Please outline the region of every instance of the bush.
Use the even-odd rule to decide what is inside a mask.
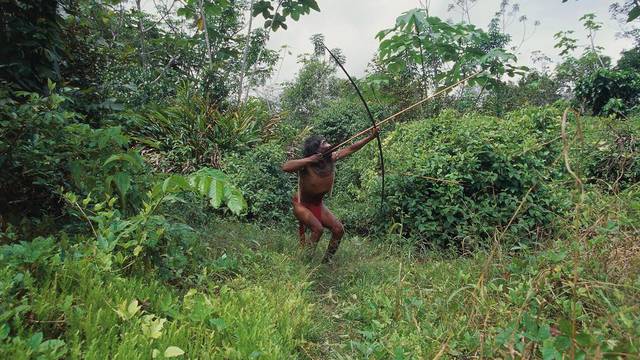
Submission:
[[[223,164],[222,168],[229,176],[232,182],[238,186],[244,193],[248,203],[248,214],[249,218],[261,221],[274,222],[280,221],[290,213],[292,197],[297,185],[295,174],[290,174],[282,171],[281,166],[287,159],[283,146],[277,142],[273,141],[258,146],[246,153],[233,153],[223,158]]]
[[[346,139],[356,133],[371,126],[371,122],[361,102],[356,98],[349,99],[345,98],[332,101],[320,112],[312,118],[313,133],[323,135],[329,142],[338,143]],[[371,110],[376,121],[380,120],[384,115],[384,111],[383,107],[371,104]]]
[[[100,195],[94,197],[90,195],[80,200],[75,193],[65,193],[65,199],[69,205],[68,211],[89,224],[86,231],[90,230],[94,238],[88,241],[83,238],[71,252],[78,254],[94,253],[96,267],[102,270],[109,271],[115,267],[124,270],[135,264],[146,269],[157,268],[161,279],[187,282],[191,279],[186,274],[209,259],[204,258],[194,229],[186,224],[171,221],[172,215],[161,211],[167,209],[166,205],[177,201],[184,202],[183,195],[188,194],[198,195],[216,209],[224,206],[235,215],[241,215],[246,209],[246,203],[240,191],[228,181],[226,176],[218,170],[204,168],[188,176],[172,175],[161,181],[149,183],[142,209],[129,216],[114,207],[117,197],[103,199]]]
[[[613,118],[584,118],[582,122],[584,138],[580,143],[575,156],[581,160],[579,169],[588,182],[600,185],[608,190],[619,191],[640,182],[640,124],[637,118],[633,118],[628,121],[620,121]]]
[[[437,118],[401,125],[385,139],[387,174],[387,211],[391,221],[381,226],[387,229],[394,224],[401,225],[403,235],[419,238],[422,243],[458,247],[472,245],[479,239],[493,236],[496,228],[501,229],[507,225],[526,194],[526,201],[518,216],[510,227],[510,233],[526,239],[538,239],[548,231],[556,213],[562,209],[559,194],[554,193],[547,183],[547,168],[559,152],[557,147],[539,146],[549,140],[560,113],[550,108],[525,110],[512,114],[505,119],[473,115],[460,116],[453,112],[446,112]],[[372,163],[374,148],[369,146],[370,157],[353,161],[354,169],[348,172],[360,173],[361,189],[351,187],[351,203],[368,204],[362,207],[359,219],[352,219],[372,226],[371,220],[378,208],[380,185],[376,167]]]
[[[604,114],[605,110],[610,111],[614,109],[619,113],[627,110],[637,104],[640,99],[640,75],[636,71],[600,69],[577,82],[575,92],[577,98],[587,104],[594,115]],[[609,101],[612,99],[617,99],[617,105],[615,106]]]
[[[60,209],[60,187],[83,194],[94,192],[119,194],[123,210],[129,206],[138,206],[139,198],[126,196],[137,193],[136,188],[145,178],[131,176],[142,174],[144,165],[138,153],[128,150],[128,138],[119,127],[92,129],[89,125],[81,123],[82,116],[65,108],[69,100],[65,95],[68,89],[56,91],[54,83],[49,83],[49,96],[41,96],[35,93],[18,92],[14,93],[0,92],[0,166],[3,170],[0,174],[0,212],[25,216],[47,213],[57,213]]]
[[[134,120],[132,132],[144,147],[145,156],[156,169],[165,172],[189,172],[205,166],[219,168],[221,154],[230,151],[246,151],[262,141],[262,137],[272,130],[274,123],[269,121],[267,110],[263,102],[253,99],[238,109],[221,112],[214,104],[184,83],[179,89],[177,98],[169,105],[151,105],[132,115]]]

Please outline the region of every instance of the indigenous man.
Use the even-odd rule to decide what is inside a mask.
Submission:
[[[310,246],[312,255],[325,227],[331,231],[332,237],[323,260],[324,263],[328,263],[337,250],[344,232],[342,224],[323,203],[323,196],[332,190],[335,174],[335,162],[357,151],[377,136],[377,129],[374,128],[369,136],[341,150],[327,153],[331,146],[322,136],[312,136],[305,140],[302,159],[291,160],[282,165],[283,172],[298,172],[298,189],[297,194],[293,196],[293,211],[295,216],[299,221],[299,229],[300,243],[302,247]],[[307,243],[305,236],[305,227],[311,230],[311,236]]]

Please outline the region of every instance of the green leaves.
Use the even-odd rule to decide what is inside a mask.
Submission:
[[[630,22],[636,19],[640,16],[640,6],[636,6],[629,12],[627,22]]]
[[[462,239],[481,239],[483,233],[494,231],[495,227],[508,222],[518,206],[520,200],[533,184],[538,184],[530,195],[532,200],[527,203],[527,212],[519,215],[517,223],[512,224],[509,235],[521,236],[523,242],[535,238],[531,229],[547,224],[555,218],[554,208],[559,205],[559,196],[549,192],[547,184],[542,183],[546,157],[553,157],[548,154],[527,151],[531,144],[546,142],[546,127],[556,123],[555,111],[531,111],[514,114],[506,120],[486,116],[464,115],[451,111],[445,111],[438,118],[399,125],[385,140],[386,156],[390,164],[394,164],[394,170],[388,177],[389,194],[402,194],[402,196],[388,196],[388,205],[393,211],[394,220],[402,223],[402,234],[436,246],[461,246]],[[365,200],[378,186],[377,176],[358,166],[354,182],[363,184],[356,202]],[[485,246],[481,243],[465,242],[465,247]],[[538,126],[545,134],[540,136],[537,130]]]
[[[111,155],[105,162],[104,160],[103,167],[117,161],[126,162],[131,165],[138,168],[142,167],[143,163],[142,159],[138,153],[122,153],[118,154]]]
[[[614,112],[614,115],[623,114],[630,108],[636,105],[640,92],[640,76],[636,71],[622,70],[599,69],[587,76],[576,81],[575,93],[576,97],[588,105],[594,114],[602,114],[605,112]],[[613,99],[618,99],[613,102],[609,103]]]
[[[153,192],[155,196],[159,196],[178,193],[185,191],[195,192],[208,199],[211,206],[215,208],[220,208],[223,204],[227,206],[232,213],[236,215],[240,215],[247,209],[247,205],[241,191],[234,186],[230,184],[227,178],[221,171],[207,168],[204,168],[186,177],[179,175],[172,175],[156,186]]]
[[[56,359],[63,357],[67,351],[65,341],[56,339],[47,340],[43,341],[43,336],[42,332],[38,332],[33,335],[27,340],[27,344],[30,349],[37,354],[41,354],[39,358]]]
[[[145,315],[142,319],[142,323],[141,325],[143,334],[147,337],[151,339],[157,339],[161,337],[164,324],[167,320],[163,318],[156,317],[155,315]]]
[[[316,11],[320,12],[320,9],[316,1],[317,0],[302,0],[301,2],[303,5],[304,6],[312,9]]]
[[[193,190],[190,186],[189,182],[184,176],[180,175],[172,175],[167,178],[161,183],[161,192],[164,194],[177,193],[183,191],[191,191]]]
[[[10,332],[10,326],[6,323],[2,323],[2,324],[0,327],[0,341],[4,341],[8,336]]]
[[[270,12],[273,8],[272,4],[268,1],[258,1],[253,5],[252,14],[255,17],[260,14],[265,18],[270,18],[271,15]]]
[[[180,356],[184,354],[185,352],[181,349],[178,347],[174,346],[170,346],[165,350],[164,355],[164,357],[167,358],[171,358]]]
[[[320,9],[316,0],[293,0],[276,2],[268,0],[261,0],[254,3],[252,11],[252,16],[262,15],[265,20],[264,28],[271,28],[272,31],[276,31],[281,28],[287,30],[286,20],[289,17],[295,21],[300,20],[301,15],[309,14],[312,10],[320,12]],[[277,4],[274,12],[274,3]]]
[[[553,35],[557,42],[553,47],[561,50],[560,55],[563,56],[567,55],[571,52],[577,48],[577,39],[571,37],[574,31],[571,30],[567,31],[561,31]]]
[[[516,56],[508,52],[501,47],[504,43],[504,38],[501,34],[487,33],[473,25],[457,24],[450,24],[437,17],[429,17],[423,9],[414,9],[404,13],[396,19],[394,28],[380,31],[375,37],[380,41],[379,52],[381,61],[385,65],[392,76],[403,74],[414,71],[424,87],[426,78],[430,75],[434,79],[438,77],[453,80],[480,67],[487,70],[493,75],[498,76],[506,73],[513,75],[507,68],[508,64],[516,60]],[[438,74],[438,69],[447,67],[451,69]],[[431,75],[427,72],[436,72]]]
[[[8,245],[0,247],[0,260],[4,261],[6,265],[16,266],[27,265],[39,262],[52,256],[56,247],[54,237],[38,237],[28,242],[23,241],[17,244]]]
[[[117,307],[116,312],[121,319],[126,321],[132,318],[140,311],[141,307],[138,302],[138,300],[134,299],[127,305],[127,300],[124,301]]]
[[[209,0],[203,0],[202,10],[206,16],[217,16],[221,14],[224,10],[230,6],[229,0],[217,0],[213,1]],[[190,19],[194,19],[199,20],[200,18],[199,0],[188,0],[184,2],[185,6],[181,7],[176,10],[176,15],[184,17]]]
[[[109,176],[106,182],[115,184],[118,191],[122,200],[125,201],[127,194],[131,187],[131,183],[132,179],[130,174],[120,172],[113,176]]]

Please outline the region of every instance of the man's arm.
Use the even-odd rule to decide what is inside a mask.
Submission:
[[[377,129],[373,128],[370,136],[354,143],[347,147],[343,149],[333,153],[333,160],[336,161],[341,159],[359,150],[365,145],[376,137],[378,133]]]
[[[310,164],[319,162],[322,158],[322,154],[315,154],[308,157],[300,159],[290,160],[285,163],[281,167],[283,171],[288,172],[295,172],[301,169]]]

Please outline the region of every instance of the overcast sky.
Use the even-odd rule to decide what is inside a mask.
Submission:
[[[361,77],[378,46],[378,41],[375,36],[379,30],[393,27],[396,17],[406,11],[421,6],[420,0],[317,0],[321,10],[302,17],[297,23],[287,18],[288,30],[279,30],[272,34],[268,46],[278,51],[285,44],[292,55],[282,51],[284,58],[278,66],[279,70],[270,81],[270,85],[277,88],[279,83],[293,79],[300,67],[297,58],[299,54],[312,52],[313,49],[309,39],[313,34],[320,33],[324,34],[326,44],[331,48],[340,48],[347,59],[346,67],[354,76]],[[596,38],[596,44],[603,47],[606,54],[617,60],[621,51],[630,48],[633,43],[629,40],[616,38],[616,33],[621,30],[620,24],[610,18],[608,7],[612,0],[570,0],[564,4],[559,0],[519,0],[520,10],[518,17],[524,14],[528,19],[526,40],[517,53],[519,63],[531,66],[531,52],[540,50],[555,61],[559,59],[553,35],[562,30],[574,30],[582,45],[586,45],[587,36],[578,18],[587,13],[595,13],[603,26]],[[471,12],[471,22],[485,30],[490,20],[498,9],[501,0],[478,0]],[[460,15],[453,12],[447,12],[447,6],[454,0],[428,0],[430,15],[460,21]],[[523,35],[523,25],[516,19],[507,29],[516,43],[520,43]],[[143,7],[148,11],[154,12],[154,2],[172,3],[172,0],[143,0]],[[261,26],[264,20],[260,17],[255,19],[254,26]],[[540,21],[540,25],[532,32],[535,20]]]
[[[272,82],[276,83],[292,79],[300,67],[297,61],[297,54],[313,51],[309,38],[314,34],[319,33],[325,34],[325,43],[331,48],[341,48],[347,59],[347,68],[355,76],[362,76],[378,45],[375,35],[380,30],[393,27],[396,17],[403,12],[420,6],[419,0],[317,0],[321,10],[301,18],[299,22],[287,21],[289,27],[287,31],[279,30],[272,34],[269,47],[275,50],[286,44],[292,53],[284,58],[281,71]],[[616,38],[616,32],[620,32],[620,25],[609,17],[608,8],[611,1],[599,0],[590,0],[570,1],[564,4],[559,0],[520,0],[520,14],[529,17],[527,38],[517,55],[520,63],[531,65],[530,55],[532,51],[539,50],[557,61],[558,50],[553,48],[555,41],[552,35],[562,30],[575,30],[577,37],[586,43],[586,33],[583,29],[579,19],[584,13],[595,13],[604,26],[596,38],[596,44],[605,47],[605,54],[617,59],[621,50],[631,47],[631,41]],[[476,25],[485,29],[498,8],[500,0],[479,0],[471,12],[471,21]],[[460,16],[453,12],[447,12],[447,5],[453,1],[443,0],[430,0],[430,14],[446,19],[460,20]],[[523,33],[521,24],[517,20],[506,29],[519,44]],[[532,35],[531,32],[535,19],[541,22]]]

